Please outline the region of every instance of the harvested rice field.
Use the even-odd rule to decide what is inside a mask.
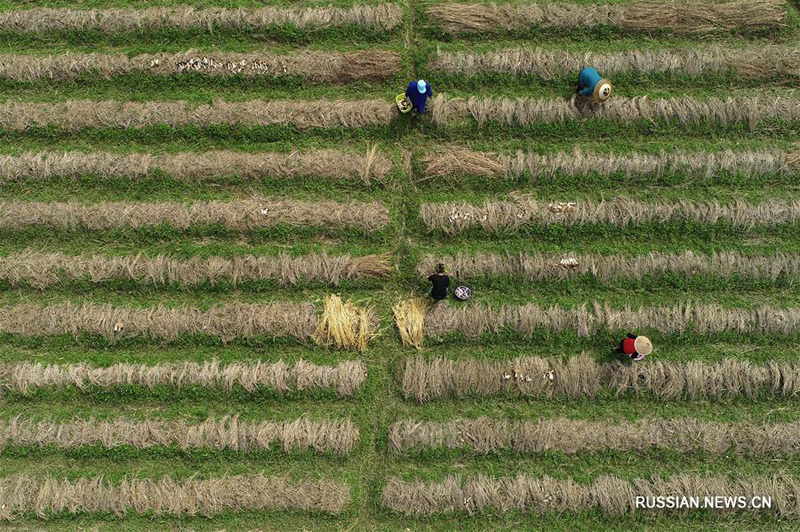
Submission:
[[[0,0],[0,529],[14,531],[494,531],[798,531],[800,521],[800,1],[776,0]],[[421,78],[434,89],[424,113],[398,113],[395,96]],[[575,94],[580,70],[592,65],[614,88],[605,103]],[[614,351],[628,332],[648,336],[654,351],[636,363]],[[447,300],[429,298],[429,277],[441,264],[451,278]],[[471,290],[466,302],[453,297],[462,284]]]

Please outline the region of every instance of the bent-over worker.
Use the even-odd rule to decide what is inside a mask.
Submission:
[[[432,97],[433,93],[432,89],[426,81],[422,80],[410,82],[406,91],[405,95],[411,102],[414,108],[421,114],[423,114],[425,109],[428,97]]]
[[[647,355],[652,354],[653,346],[650,340],[644,336],[639,336],[628,333],[625,339],[622,340],[618,348],[616,348],[616,352],[624,355],[634,361],[642,361]]]
[[[435,300],[443,300],[447,298],[448,290],[450,282],[450,277],[446,274],[445,269],[443,264],[438,264],[436,268],[436,273],[428,277],[428,279],[432,285],[429,291],[431,298]]]
[[[586,97],[589,97],[598,102],[604,102],[610,98],[612,91],[612,86],[609,80],[603,79],[595,68],[591,67],[586,67],[579,73],[579,82],[576,91]]]

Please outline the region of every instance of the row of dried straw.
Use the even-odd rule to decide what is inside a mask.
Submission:
[[[619,175],[628,178],[657,178],[667,175],[680,175],[689,178],[709,178],[721,174],[730,174],[750,177],[773,176],[794,176],[800,169],[800,153],[779,150],[699,152],[676,151],[671,153],[663,152],[656,154],[639,153],[621,154],[604,154],[587,152],[576,149],[570,152],[542,154],[520,150],[513,154],[485,152],[478,152],[459,147],[446,147],[425,154],[422,159],[425,179],[473,176],[508,179],[512,180],[528,175],[533,182],[553,180],[558,175],[571,176],[597,175],[607,177]]]
[[[283,285],[295,285],[317,282],[335,286],[343,281],[386,277],[392,268],[387,256],[381,255],[351,256],[347,254],[331,256],[324,252],[294,257],[285,253],[275,256],[244,255],[227,258],[220,257],[180,259],[161,255],[150,257],[140,254],[131,256],[81,255],[69,255],[59,252],[41,252],[30,249],[0,257],[0,278],[12,285],[28,285],[42,290],[57,284],[87,280],[93,283],[104,283],[112,281],[131,280],[152,285],[180,284],[189,286],[207,283],[227,282],[236,285],[251,281],[273,281]]]
[[[439,449],[463,449],[480,454],[498,453],[508,451],[519,453],[537,453],[557,451],[569,454],[602,452],[607,451],[641,452],[649,450],[666,449],[684,453],[705,453],[716,455],[731,453],[750,456],[789,455],[800,453],[800,422],[756,425],[744,423],[725,423],[705,421],[691,418],[663,419],[647,419],[636,422],[613,423],[562,418],[531,420],[513,420],[482,417],[475,419],[456,419],[443,422],[409,420],[397,421],[389,430],[389,448],[396,453],[420,452]]]
[[[29,395],[41,388],[62,388],[73,387],[80,391],[85,391],[93,387],[102,388],[113,388],[123,386],[138,386],[151,389],[159,386],[178,389],[189,387],[197,387],[222,390],[229,392],[239,388],[251,393],[267,390],[282,394],[312,390],[332,390],[342,397],[351,396],[357,392],[366,380],[367,372],[365,365],[359,361],[343,361],[334,366],[328,365],[317,365],[303,360],[287,363],[282,360],[272,363],[260,361],[252,362],[235,362],[224,364],[215,359],[202,363],[186,361],[151,365],[119,363],[104,367],[95,367],[83,362],[72,364],[45,364],[25,361],[0,366],[0,386],[15,393]]]
[[[623,73],[635,73],[648,74],[663,73],[696,76],[735,73],[744,78],[770,78],[789,75],[800,76],[800,52],[796,48],[783,45],[764,45],[735,48],[712,45],[700,48],[658,49],[629,50],[614,52],[572,52],[564,50],[547,50],[539,48],[512,48],[480,53],[464,51],[454,52],[439,51],[429,64],[431,70],[472,76],[495,73],[518,75],[534,75],[545,80],[552,80],[573,77],[584,67],[593,66],[607,76]]]
[[[10,201],[0,202],[0,230],[19,230],[31,227],[46,227],[70,230],[86,229],[91,230],[132,229],[165,225],[181,229],[197,226],[220,225],[234,230],[245,231],[258,228],[271,228],[280,225],[342,229],[349,228],[371,232],[383,229],[390,223],[388,209],[380,202],[365,203],[361,202],[313,201],[252,197],[233,201],[198,201],[193,203],[173,202],[109,202],[85,203],[72,201],[62,202]]]
[[[393,3],[375,5],[357,4],[346,7],[325,6],[309,7],[281,7],[269,6],[254,8],[225,8],[221,7],[197,8],[191,6],[103,9],[36,8],[20,10],[7,10],[0,12],[0,32],[17,33],[28,33],[86,31],[101,32],[111,34],[123,32],[144,32],[156,29],[168,29],[210,32],[221,30],[267,30],[276,26],[292,26],[300,28],[315,29],[348,26],[358,26],[373,30],[391,31],[402,23],[403,14],[400,6]]]
[[[39,447],[53,446],[63,450],[95,445],[108,449],[124,446],[146,449],[156,446],[174,446],[183,450],[202,449],[248,453],[278,449],[286,453],[310,451],[348,454],[358,444],[359,428],[348,419],[314,421],[304,417],[288,421],[263,421],[253,422],[241,421],[237,415],[218,418],[209,418],[200,423],[188,423],[184,420],[173,421],[158,419],[137,420],[121,418],[111,420],[77,419],[61,423],[48,420],[35,421],[18,416],[7,420],[0,420],[0,449],[8,446]]]
[[[322,149],[287,153],[251,153],[219,150],[195,153],[159,154],[137,153],[120,154],[108,152],[24,152],[18,155],[0,155],[0,183],[18,183],[44,181],[60,178],[80,179],[89,176],[108,178],[146,179],[165,175],[172,179],[193,183],[220,180],[233,177],[254,181],[269,178],[291,179],[305,177],[323,178],[333,180],[360,179],[367,185],[374,179],[380,181],[384,180],[393,167],[391,159],[377,150],[377,145],[372,145],[363,155],[350,151]]]
[[[110,78],[116,75],[137,74],[175,75],[189,73],[196,73],[218,76],[230,75],[283,77],[298,76],[312,81],[344,83],[360,80],[374,81],[392,79],[400,70],[400,55],[394,51],[367,50],[342,53],[308,50],[283,54],[268,53],[204,52],[191,50],[179,53],[142,54],[131,57],[125,54],[87,53],[67,53],[55,55],[39,56],[28,54],[0,54],[0,77],[16,81],[37,81],[41,80],[60,81],[68,80],[87,74]]]
[[[485,199],[482,206],[464,202],[423,203],[420,210],[421,220],[429,231],[440,231],[452,235],[475,229],[493,233],[504,231],[519,231],[531,226],[605,224],[622,227],[648,223],[680,223],[709,224],[726,223],[734,227],[748,229],[757,226],[772,226],[784,224],[796,224],[800,219],[800,200],[780,199],[751,203],[738,198],[726,203],[685,199],[677,200],[644,201],[623,197],[615,197],[608,200],[581,199],[571,198],[562,202],[540,201],[529,195],[516,194],[507,200]]]
[[[772,507],[761,508],[750,505],[743,508],[732,507],[714,510],[714,515],[748,514],[752,516],[768,515],[776,518],[795,519],[800,518],[800,480],[781,474],[771,477],[750,477],[702,476],[679,474],[666,479],[654,476],[650,479],[636,478],[631,480],[609,475],[599,476],[590,483],[579,483],[572,479],[538,478],[520,474],[514,477],[492,477],[481,475],[463,480],[457,476],[449,476],[438,482],[420,480],[406,481],[396,478],[391,478],[382,493],[382,504],[392,510],[406,515],[423,516],[438,514],[466,513],[470,515],[488,513],[502,515],[512,511],[528,514],[598,512],[611,516],[672,513],[687,515],[698,510],[690,508],[674,509],[667,508],[642,509],[636,506],[637,496],[651,499],[674,497],[678,499],[697,497],[702,504],[706,497],[741,497],[748,503],[754,499],[770,498]]]
[[[213,103],[196,105],[183,101],[150,101],[144,102],[105,100],[70,100],[53,103],[41,102],[6,101],[0,105],[0,129],[10,131],[23,131],[33,128],[57,128],[70,131],[77,131],[89,128],[139,128],[151,126],[183,127],[190,126],[202,128],[218,125],[245,127],[256,127],[276,125],[289,125],[299,129],[320,128],[362,128],[388,125],[396,115],[396,106],[386,100],[367,99],[357,100],[324,100],[255,100],[231,102],[216,99]]]
[[[460,253],[450,256],[424,255],[415,269],[420,277],[427,277],[437,264],[442,264],[462,281],[484,277],[509,276],[531,282],[552,279],[570,279],[582,276],[592,276],[603,282],[619,279],[641,280],[651,277],[674,275],[686,278],[698,275],[775,282],[781,277],[792,281],[800,277],[800,254],[778,252],[768,255],[747,255],[741,252],[729,251],[701,254],[690,251],[679,253],[651,252],[645,255],[616,255],[586,254],[565,252],[560,254],[548,253]]]
[[[365,349],[367,344],[376,334],[379,323],[376,313],[370,307],[358,307],[334,294],[325,298],[322,314],[318,315],[316,305],[310,302],[270,302],[258,304],[234,303],[217,305],[207,310],[190,307],[162,307],[148,308],[116,307],[105,304],[84,303],[78,306],[68,302],[47,306],[29,303],[0,307],[0,332],[28,337],[48,335],[100,335],[110,340],[137,337],[174,341],[183,335],[200,334],[218,338],[225,342],[239,338],[268,337],[291,337],[303,342],[312,339],[319,344],[348,349]]]
[[[45,520],[59,514],[79,514],[104,513],[119,516],[134,514],[146,514],[154,516],[213,516],[225,511],[266,510],[278,511],[299,510],[338,514],[351,501],[351,492],[346,484],[329,480],[314,480],[292,481],[286,478],[260,474],[213,477],[207,479],[191,478],[180,481],[167,476],[159,479],[127,478],[117,483],[111,483],[100,477],[69,480],[51,476],[36,478],[23,474],[0,478],[0,519],[7,520],[30,514]]]
[[[631,98],[618,96],[600,104],[589,99],[575,95],[570,99],[552,99],[487,97],[451,98],[440,93],[430,100],[431,121],[441,127],[455,126],[474,120],[481,127],[491,122],[507,126],[526,126],[539,123],[562,123],[587,119],[611,121],[626,124],[637,121],[656,122],[660,121],[695,127],[703,125],[709,125],[729,127],[743,125],[754,131],[761,123],[773,121],[794,122],[800,119],[800,99],[790,95],[731,96],[725,99],[714,97],[700,99],[688,96],[673,98],[651,98],[644,96]]]
[[[630,2],[592,5],[583,3],[534,2],[494,4],[437,3],[427,7],[427,14],[438,27],[450,34],[531,30],[542,28],[569,29],[573,28],[606,26],[639,32],[668,32],[678,34],[710,34],[724,32],[749,32],[780,29],[788,24],[788,4],[781,0],[736,0],[722,3],[696,0],[691,2],[634,0]]]
[[[508,360],[489,360],[470,358],[456,360],[437,357],[426,361],[421,355],[407,359],[402,376],[402,390],[406,398],[422,402],[450,397],[512,395],[530,398],[564,397],[578,399],[595,397],[602,393],[610,393],[617,397],[626,395],[652,397],[660,401],[695,400],[723,401],[740,398],[755,400],[767,395],[796,399],[800,398],[800,363],[770,361],[764,365],[755,365],[744,360],[728,359],[712,363],[699,361],[679,362],[654,361],[643,364],[599,363],[596,359],[582,355],[563,359],[559,358],[520,357]]]
[[[543,330],[558,332],[574,330],[579,337],[589,337],[601,330],[618,331],[651,330],[666,334],[712,334],[730,331],[745,334],[791,335],[800,331],[800,308],[760,305],[749,308],[727,308],[717,304],[688,301],[670,306],[615,307],[595,300],[591,305],[583,304],[576,307],[553,306],[543,307],[534,303],[496,306],[481,304],[454,306],[442,303],[431,306],[424,316],[424,336],[432,339],[457,332],[471,339],[478,339],[485,334],[495,334],[509,330],[526,337],[532,336],[536,331]]]

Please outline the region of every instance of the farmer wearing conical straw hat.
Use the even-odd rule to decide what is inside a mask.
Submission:
[[[433,96],[433,91],[429,84],[424,80],[417,80],[409,83],[404,95],[398,95],[396,100],[401,112],[405,113],[409,112],[412,108],[417,110],[420,114],[424,114],[425,109],[428,98]]]
[[[586,97],[590,98],[594,101],[601,103],[609,99],[612,92],[612,86],[609,80],[603,79],[595,68],[591,67],[586,67],[579,73],[579,82],[576,91]]]
[[[616,350],[617,353],[622,354],[634,361],[642,361],[647,355],[651,354],[653,350],[653,346],[650,340],[644,336],[639,336],[628,333],[625,339],[622,340],[619,346]]]

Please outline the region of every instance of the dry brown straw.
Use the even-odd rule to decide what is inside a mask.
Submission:
[[[486,3],[482,4],[440,3],[429,6],[426,11],[435,25],[450,34],[531,30],[541,28],[569,29],[573,28],[606,26],[641,32],[667,32],[679,34],[707,34],[723,32],[751,32],[770,29],[774,30],[787,26],[788,4],[780,0],[739,0],[722,3],[711,2],[643,1],[595,5],[567,3],[543,3],[535,2],[504,4]]]
[[[138,32],[159,29],[189,30],[211,32],[222,30],[264,30],[276,26],[292,26],[300,28],[317,29],[347,26],[358,26],[373,30],[393,30],[402,23],[403,13],[399,5],[391,3],[373,5],[355,5],[348,7],[323,7],[285,8],[280,7],[240,8],[231,9],[216,7],[200,9],[189,6],[169,7],[150,7],[139,9],[100,9],[78,10],[59,8],[37,8],[21,10],[7,10],[0,13],[0,32],[17,33],[31,33],[77,31],[92,31],[112,34],[123,32]]]
[[[139,386],[150,389],[160,386],[178,389],[186,387],[198,387],[223,390],[227,392],[240,388],[250,393],[268,390],[281,394],[311,390],[332,390],[342,397],[354,395],[366,381],[367,373],[365,365],[359,361],[343,361],[334,366],[318,365],[303,360],[287,363],[282,360],[273,363],[260,361],[222,364],[216,359],[201,363],[187,361],[151,365],[120,363],[105,367],[94,367],[82,362],[64,365],[35,363],[24,361],[9,365],[0,365],[0,386],[13,392],[28,395],[40,388],[57,388],[74,387],[83,392],[93,387],[110,388],[125,386]]]
[[[338,331],[320,338],[320,330],[327,331],[331,323],[324,317],[336,295],[326,299],[322,319],[318,316],[316,306],[309,302],[271,302],[258,304],[234,303],[217,305],[207,310],[189,307],[132,308],[90,303],[79,305],[64,303],[47,306],[31,303],[0,307],[0,331],[26,337],[48,335],[70,335],[91,334],[103,336],[110,340],[137,337],[174,341],[183,335],[196,334],[212,336],[227,342],[238,338],[269,337],[291,337],[301,341],[314,340],[327,345],[335,345],[341,348],[364,348],[378,326],[378,318],[370,308],[344,316],[338,326],[346,329],[359,341],[351,342],[349,337],[341,338]]]
[[[688,301],[670,306],[615,307],[595,300],[591,305],[583,304],[576,307],[553,306],[544,307],[534,304],[491,306],[482,303],[456,307],[446,304],[436,304],[424,316],[424,335],[431,338],[457,333],[474,340],[487,333],[497,334],[507,330],[528,337],[541,330],[558,332],[572,330],[580,337],[590,337],[601,329],[614,331],[653,330],[666,334],[712,334],[730,331],[746,334],[791,335],[800,331],[800,307],[756,306],[752,308],[728,308],[712,303],[705,304]]]
[[[176,75],[197,73],[214,76],[239,75],[249,77],[267,76],[272,77],[298,76],[313,81],[333,83],[347,83],[359,80],[377,81],[390,79],[398,74],[400,66],[399,54],[390,51],[368,50],[339,53],[309,50],[284,54],[275,54],[267,52],[249,53],[221,52],[203,52],[192,50],[181,53],[168,53],[146,54],[130,57],[126,54],[76,53],[42,56],[26,54],[0,54],[0,77],[16,81],[37,81],[41,80],[60,81],[68,80],[87,74],[110,78],[117,75],[133,74]]]
[[[108,230],[122,228],[136,229],[166,224],[183,230],[193,226],[221,225],[234,230],[245,231],[260,228],[272,228],[280,225],[342,229],[348,228],[371,232],[383,229],[389,224],[388,209],[380,202],[367,203],[327,201],[312,202],[287,199],[272,199],[253,197],[248,199],[232,201],[201,201],[187,204],[180,202],[101,202],[97,203],[63,202],[38,202],[12,201],[0,202],[0,230],[20,230],[31,227],[45,227],[69,230]]]
[[[609,516],[667,514],[689,515],[699,510],[690,508],[677,509],[639,509],[636,505],[636,497],[699,497],[699,504],[707,497],[742,497],[747,501],[763,497],[770,498],[772,505],[768,508],[734,508],[713,510],[715,515],[745,514],[754,517],[763,515],[792,520],[800,518],[800,480],[783,474],[767,477],[673,475],[668,480],[655,476],[651,479],[637,478],[631,480],[603,474],[589,483],[579,483],[572,479],[538,478],[520,474],[514,477],[490,477],[481,475],[463,480],[457,476],[447,476],[440,483],[421,480],[407,481],[391,478],[382,493],[382,502],[385,507],[405,515],[424,516],[435,514],[505,514],[512,511],[526,514],[573,513],[596,511]]]
[[[18,416],[5,421],[0,421],[0,449],[8,446],[39,447],[53,446],[62,449],[74,449],[97,444],[108,450],[124,445],[147,450],[155,446],[174,446],[183,450],[202,449],[248,453],[278,449],[286,453],[311,451],[344,454],[351,452],[358,443],[359,433],[357,426],[348,419],[315,421],[305,417],[283,422],[269,421],[247,422],[234,415],[220,418],[210,418],[200,423],[190,424],[183,420],[173,421],[150,419],[141,421],[128,419],[98,420],[91,418],[59,423],[47,420],[36,421]]]
[[[211,151],[195,153],[160,154],[134,153],[120,154],[108,152],[24,152],[19,155],[0,155],[0,183],[16,182],[20,183],[50,180],[60,178],[80,179],[89,176],[108,178],[144,179],[158,177],[164,173],[172,179],[191,183],[222,180],[233,177],[253,181],[269,178],[294,179],[305,177],[334,180],[359,179],[368,184],[373,180],[383,181],[392,169],[392,160],[373,145],[363,154],[350,151],[321,149],[287,153],[253,153],[229,151]]]
[[[446,147],[425,154],[422,159],[425,166],[424,177],[429,178],[475,176],[505,179],[517,179],[527,174],[533,182],[547,182],[559,175],[572,176],[598,175],[606,177],[619,176],[626,178],[649,177],[659,177],[676,174],[687,177],[707,178],[726,173],[748,177],[775,176],[790,177],[800,171],[800,153],[773,149],[757,151],[686,152],[682,151],[657,153],[603,154],[582,151],[576,148],[572,151],[541,155],[537,153],[519,150],[514,154],[479,152],[460,147]]]
[[[210,104],[193,105],[183,101],[151,101],[145,102],[102,100],[68,100],[55,103],[10,101],[0,104],[0,129],[11,131],[24,131],[29,129],[50,127],[73,131],[78,131],[89,128],[139,128],[151,126],[185,127],[192,126],[203,128],[215,125],[227,125],[243,127],[256,127],[276,125],[289,125],[300,129],[321,128],[360,128],[388,125],[396,114],[396,106],[385,100],[323,100],[310,101],[292,100],[255,100],[236,102],[217,100]]]
[[[800,99],[790,96],[776,96],[767,94],[756,96],[732,96],[725,99],[710,97],[701,99],[689,97],[651,99],[646,96],[632,98],[614,97],[601,104],[582,97],[574,96],[570,99],[550,99],[487,97],[451,98],[440,93],[432,98],[430,104],[431,120],[436,126],[446,127],[466,124],[471,120],[482,126],[488,123],[496,123],[507,126],[524,126],[540,123],[563,123],[585,119],[604,120],[626,124],[637,121],[653,122],[658,121],[695,127],[710,125],[730,127],[745,126],[752,131],[757,129],[762,123],[771,121],[792,122],[800,120]]]
[[[470,358],[456,360],[437,357],[427,360],[420,355],[407,359],[402,376],[402,389],[405,397],[421,402],[452,397],[483,397],[506,395],[533,398],[565,397],[570,398],[593,398],[602,393],[609,393],[617,397],[626,395],[651,397],[661,401],[688,400],[723,401],[740,398],[752,401],[768,396],[796,399],[800,398],[800,363],[771,361],[763,365],[755,365],[744,360],[730,359],[712,363],[697,361],[682,362],[652,361],[640,364],[600,363],[594,358],[583,355],[563,359],[557,358],[521,357],[507,360],[489,360]]]
[[[497,73],[519,75],[534,75],[546,80],[554,80],[566,77],[572,77],[584,67],[591,65],[607,76],[631,72],[646,74],[660,73],[696,76],[733,73],[750,78],[767,78],[790,75],[795,76],[800,75],[800,52],[794,47],[779,45],[760,45],[741,48],[710,46],[701,49],[693,48],[628,50],[617,52],[590,52],[578,53],[561,50],[549,50],[537,48],[511,48],[481,53],[469,52],[444,52],[440,49],[428,65],[432,70],[473,76],[484,74]]]
[[[607,255],[564,252],[559,254],[493,253],[462,253],[452,256],[424,255],[416,268],[417,276],[424,277],[438,264],[444,264],[448,271],[456,272],[459,279],[473,279],[483,277],[509,276],[529,281],[539,281],[551,279],[570,279],[583,276],[590,276],[606,282],[616,279],[627,279],[641,281],[650,277],[659,277],[672,274],[687,278],[704,275],[728,279],[765,280],[775,282],[779,279],[785,279],[792,283],[800,277],[800,255],[778,252],[768,255],[748,255],[738,252],[723,251],[706,255],[689,251],[679,253],[651,252],[645,255]]]
[[[774,226],[784,224],[796,224],[800,219],[800,200],[773,199],[756,204],[740,199],[734,199],[726,203],[682,199],[678,200],[642,201],[625,197],[617,197],[606,200],[567,198],[562,201],[539,201],[528,195],[514,194],[510,200],[485,199],[481,206],[465,202],[423,203],[420,209],[421,220],[429,231],[437,230],[452,235],[476,229],[492,233],[503,231],[517,231],[534,226],[547,226],[553,224],[575,225],[604,224],[623,227],[649,223],[680,223],[711,224],[726,223],[739,229],[750,229],[757,226]]]
[[[568,454],[614,451],[639,453],[648,450],[668,449],[683,453],[706,453],[714,455],[723,455],[729,452],[746,456],[791,455],[800,453],[800,422],[757,425],[742,423],[723,423],[704,421],[691,418],[665,419],[646,419],[641,421],[613,423],[570,419],[561,417],[534,421],[498,419],[482,417],[475,419],[456,419],[443,422],[408,420],[398,421],[389,429],[389,447],[395,453],[419,452],[441,449],[463,449],[480,454],[500,453],[506,451],[521,453],[536,453],[559,451]]]
[[[392,308],[396,325],[400,334],[403,345],[409,346],[413,346],[420,350],[423,346],[424,340],[424,321],[425,315],[429,308],[429,300],[422,298],[399,300]]]
[[[327,480],[289,480],[284,477],[257,475],[240,475],[176,480],[171,477],[152,479],[125,478],[118,483],[111,483],[100,477],[67,480],[51,476],[35,478],[22,474],[0,478],[0,519],[9,520],[29,514],[45,519],[63,513],[71,515],[101,513],[123,516],[131,514],[146,514],[154,516],[213,516],[225,511],[264,510],[301,510],[338,514],[351,500],[350,488],[344,483]]]
[[[131,280],[152,285],[165,285],[178,284],[192,286],[204,283],[216,284],[226,282],[236,286],[249,281],[274,281],[283,286],[319,282],[335,286],[346,280],[359,280],[385,277],[390,273],[391,265],[387,257],[382,255],[369,255],[353,257],[347,254],[330,256],[326,253],[303,255],[295,257],[285,253],[276,256],[250,255],[235,256],[231,258],[213,257],[203,259],[195,257],[184,260],[161,255],[150,257],[140,254],[131,256],[69,255],[58,252],[41,252],[30,249],[0,257],[0,279],[14,285],[26,285],[44,289],[61,283],[87,280],[93,283],[103,283],[122,280]]]

